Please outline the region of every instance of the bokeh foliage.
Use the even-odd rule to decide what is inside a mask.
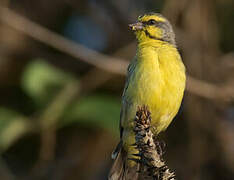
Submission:
[[[136,45],[134,36],[128,29],[128,23],[135,21],[137,16],[145,12],[154,11],[161,12],[170,20],[174,27],[177,39],[177,45],[187,69],[188,75],[202,83],[188,84],[182,107],[178,115],[166,132],[161,135],[167,145],[165,157],[171,169],[175,170],[179,179],[213,179],[234,179],[234,173],[234,119],[233,96],[234,58],[233,51],[234,47],[233,24],[234,13],[233,0],[190,0],[177,0],[117,1],[88,1],[76,0],[64,1],[47,0],[33,1],[27,0],[15,1],[5,0],[0,2],[0,8],[7,7],[14,12],[18,13],[17,17],[25,17],[29,22],[36,23],[29,26],[20,23],[20,19],[4,15],[3,11],[0,12],[0,140],[1,157],[0,162],[0,179],[6,180],[27,179],[49,180],[54,179],[68,180],[83,179],[106,179],[111,163],[110,154],[118,142],[119,120],[121,104],[121,94],[123,89],[125,78],[122,73],[115,73],[117,63],[110,64],[108,72],[94,66],[95,62],[88,62],[84,59],[89,57],[86,51],[77,52],[74,46],[63,39],[69,39],[73,42],[107,55],[106,60],[112,61],[112,57],[130,60],[135,55]],[[51,31],[53,35],[45,38],[39,32],[38,24],[45,31]],[[57,48],[56,42],[62,42],[65,49]],[[124,73],[126,66],[118,65],[122,68]],[[74,56],[79,53],[83,55],[78,57]]]

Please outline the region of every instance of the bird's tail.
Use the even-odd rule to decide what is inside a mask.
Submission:
[[[117,147],[115,151],[113,152],[112,157],[114,160],[113,164],[108,177],[108,180],[137,180],[138,178],[138,176],[137,167],[130,167],[128,164],[128,157],[127,153],[122,146],[122,143],[120,142]]]

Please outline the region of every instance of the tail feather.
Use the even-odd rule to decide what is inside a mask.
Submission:
[[[125,180],[123,179],[124,171],[124,162],[126,157],[126,153],[124,152],[122,146],[117,153],[116,151],[117,149],[112,153],[112,158],[116,158],[114,160],[114,162],[110,171],[109,175],[108,180]],[[117,147],[118,149],[118,146]]]
[[[129,167],[128,164],[128,157],[127,153],[123,148],[122,146],[118,148],[119,144],[116,149],[120,150],[117,152],[115,151],[113,152],[118,154],[112,155],[112,157],[116,157],[113,164],[108,177],[108,180],[137,180],[138,178],[138,171],[137,173],[138,168],[136,166],[132,167]]]

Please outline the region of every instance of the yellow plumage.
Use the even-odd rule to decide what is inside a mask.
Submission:
[[[174,35],[170,23],[162,16],[159,14],[151,13],[138,17],[138,22],[130,26],[135,32],[138,42],[138,46],[136,56],[130,64],[128,70],[127,80],[125,86],[122,99],[122,107],[120,124],[121,134],[121,146],[118,150],[122,152],[118,154],[116,161],[125,153],[125,159],[122,159],[122,164],[126,163],[129,167],[135,164],[131,161],[127,160],[127,158],[131,157],[136,151],[132,145],[135,141],[135,138],[133,130],[134,120],[138,105],[139,106],[147,105],[151,113],[153,132],[157,134],[166,129],[178,111],[182,100],[184,91],[186,78],[185,75],[185,69],[175,45]],[[115,170],[113,165],[111,179],[121,179],[119,175],[123,176],[124,168],[120,170]],[[119,178],[114,178],[114,175]]]

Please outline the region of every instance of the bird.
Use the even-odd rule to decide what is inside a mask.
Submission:
[[[176,115],[181,105],[184,93],[186,81],[186,71],[180,55],[177,48],[175,40],[175,35],[171,24],[164,16],[159,13],[150,12],[138,17],[137,22],[129,25],[130,29],[134,32],[137,40],[137,46],[136,55],[130,63],[127,70],[127,76],[122,96],[122,101],[120,117],[120,141],[112,155],[114,161],[108,177],[109,180],[118,180],[137,179],[136,170],[133,171],[136,162],[130,160],[137,151],[133,145],[135,141],[135,135],[133,130],[134,126],[134,120],[138,106],[147,106],[151,114],[151,126],[153,134],[157,136],[160,132],[165,131]]]

